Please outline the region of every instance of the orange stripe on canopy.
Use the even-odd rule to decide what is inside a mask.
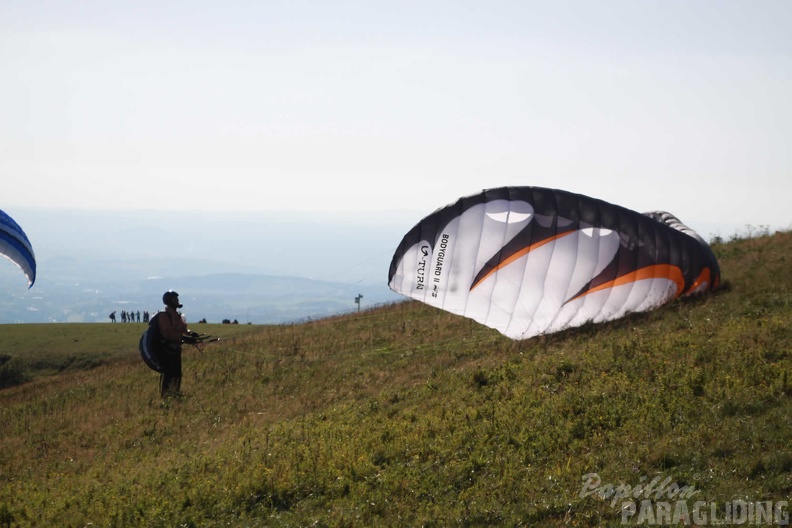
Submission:
[[[568,301],[570,302],[592,293],[614,287],[648,279],[659,278],[667,279],[673,281],[676,285],[676,298],[683,292],[685,283],[683,273],[679,267],[667,264],[658,264],[656,265],[648,266],[626,274],[589,290]]]
[[[709,287],[711,278],[710,267],[705,267],[701,273],[691,286],[686,290],[685,294],[695,293],[702,285],[706,283]]]
[[[575,232],[574,230],[561,233],[556,235],[542,240],[526,247],[520,250],[501,262],[490,270],[470,287],[470,292],[489,277],[501,269],[507,266],[535,249]]]

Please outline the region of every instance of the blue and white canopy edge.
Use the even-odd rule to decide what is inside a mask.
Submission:
[[[6,213],[0,210],[0,254],[12,262],[20,268],[27,278],[29,289],[34,284],[36,276],[36,261],[32,246],[27,236],[19,225]]]

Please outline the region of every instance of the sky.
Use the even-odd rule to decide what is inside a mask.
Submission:
[[[418,218],[465,195],[504,185],[545,186],[583,193],[640,211],[665,209],[695,228],[732,230],[736,226],[792,227],[789,199],[792,179],[792,2],[760,0],[446,1],[255,1],[221,2],[4,0],[0,5],[0,208],[12,214],[15,208],[131,210],[268,211],[358,213],[408,211]]]

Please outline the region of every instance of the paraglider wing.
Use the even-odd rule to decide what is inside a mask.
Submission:
[[[473,319],[517,340],[594,322],[610,321],[630,313],[651,310],[678,297],[716,288],[719,280],[719,266],[707,243],[672,215],[662,212],[643,214],[596,199],[560,190],[532,187],[503,187],[464,197],[424,218],[406,234],[394,254],[387,281],[392,290],[425,303]]]
[[[36,262],[32,247],[26,235],[19,225],[8,215],[4,212],[0,210],[0,254],[10,260],[20,268],[28,279],[29,289],[34,284],[36,276]]]

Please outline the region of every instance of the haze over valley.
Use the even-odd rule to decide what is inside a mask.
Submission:
[[[51,211],[29,209],[13,212],[33,243],[38,265],[36,284],[27,291],[21,272],[7,261],[0,269],[0,323],[73,322],[108,321],[111,311],[154,312],[161,307],[161,294],[170,288],[180,292],[188,320],[218,322],[225,319],[257,323],[280,323],[325,316],[359,309],[354,299],[361,294],[360,308],[401,298],[388,289],[386,279],[392,252],[417,214],[359,215],[284,213],[230,213]]]

